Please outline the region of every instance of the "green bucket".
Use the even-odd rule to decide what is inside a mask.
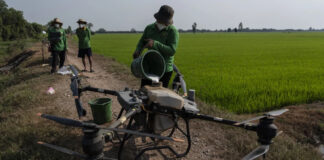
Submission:
[[[88,103],[90,106],[92,111],[93,119],[96,124],[103,124],[108,122],[112,120],[112,113],[111,106],[112,100],[109,98],[100,98],[92,100]]]
[[[163,76],[166,68],[165,63],[165,61],[163,57],[158,51],[154,50],[148,50],[144,55],[134,59],[131,65],[131,70],[134,76],[138,78],[142,78],[151,79],[148,77],[154,75],[160,78]]]

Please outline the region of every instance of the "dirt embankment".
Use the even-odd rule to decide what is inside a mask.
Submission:
[[[30,144],[33,149],[26,149],[27,154],[21,159],[42,159],[48,155],[53,159],[74,159],[71,157],[33,144],[38,139],[70,148],[77,151],[81,151],[81,133],[79,129],[73,129],[60,125],[35,117],[34,114],[38,112],[47,113],[77,119],[77,114],[70,88],[70,76],[52,75],[49,74],[50,66],[41,67],[41,54],[38,52],[30,59],[25,64],[29,70],[35,71],[34,75],[41,72],[43,78],[37,79],[38,87],[34,88],[36,92],[42,92],[40,100],[33,108],[28,108],[11,114],[17,117],[23,116],[23,121],[29,121],[20,123],[32,125],[27,131],[31,140],[22,139],[29,142],[20,147],[24,148]],[[275,143],[271,147],[266,159],[320,159],[320,156],[315,149],[319,143],[323,143],[324,118],[323,103],[317,103],[310,105],[290,106],[291,111],[277,119],[276,124],[285,132],[275,139]],[[184,159],[239,159],[257,147],[257,138],[255,134],[241,129],[198,120],[192,120],[190,124],[191,129],[192,143],[191,149],[188,155]],[[110,59],[94,54],[94,73],[87,72],[83,74],[82,84],[102,88],[121,90],[126,87],[133,88],[138,88],[139,81],[132,77],[128,68]],[[213,106],[208,105],[199,102],[199,106],[202,112],[217,116],[240,120],[245,119],[256,115],[236,115],[223,111],[218,110]],[[65,65],[73,64],[80,69],[83,68],[81,60],[77,58],[77,48],[71,42]],[[99,97],[108,96],[99,93],[86,92],[82,97],[82,103],[88,113],[87,119],[92,119],[90,107],[87,104],[89,100]],[[170,157],[171,153],[163,151],[159,152],[149,152],[143,156],[143,159],[169,159],[164,156]],[[106,157],[116,157],[118,145],[106,144]],[[109,96],[113,101],[112,105],[114,117],[116,117],[120,108],[116,97]],[[0,123],[8,121],[8,125],[18,125],[9,121],[13,121],[12,116],[0,116]],[[178,150],[182,151],[186,148],[186,143],[168,143]],[[43,94],[49,86],[53,87],[56,92],[54,95]],[[40,50],[40,44],[33,46],[33,50]],[[8,159],[12,154],[7,153],[3,159]],[[12,151],[17,153],[12,155],[18,155],[21,151]],[[181,138],[180,134],[175,134]],[[19,125],[17,127],[25,127]],[[19,138],[18,134],[15,138]],[[133,141],[137,143],[139,140]]]

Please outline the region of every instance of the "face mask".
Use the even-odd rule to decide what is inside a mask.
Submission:
[[[55,29],[56,28],[60,28],[60,24],[54,24]]]
[[[157,22],[156,21],[156,25],[157,27],[160,31],[166,28],[167,26],[163,24],[161,24]]]
[[[81,28],[83,28],[87,25],[83,24],[80,24],[79,27]]]

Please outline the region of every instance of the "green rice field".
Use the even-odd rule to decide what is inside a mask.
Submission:
[[[188,87],[196,90],[196,95],[202,100],[208,103],[217,105],[221,108],[238,113],[248,113],[264,111],[275,109],[288,105],[303,103],[310,103],[319,100],[324,100],[324,33],[312,33],[200,33],[196,34],[186,33],[180,33],[179,47],[175,56],[175,63],[184,75],[187,83]],[[138,40],[142,34],[96,34],[92,39],[92,47],[94,52],[100,54],[113,58],[123,64],[130,66],[132,59],[132,54],[135,49]]]

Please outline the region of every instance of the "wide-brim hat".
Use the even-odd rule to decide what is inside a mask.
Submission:
[[[87,22],[85,20],[81,19],[80,18],[77,22],[77,23],[82,24],[87,24]]]
[[[63,25],[63,23],[59,20],[61,19],[55,18],[54,19],[52,22],[52,24],[58,24]]]
[[[154,14],[155,19],[160,21],[164,23],[165,24],[173,24],[173,18],[172,20],[174,13],[174,12],[173,8],[167,5],[162,5],[164,6],[161,6],[158,12]]]

